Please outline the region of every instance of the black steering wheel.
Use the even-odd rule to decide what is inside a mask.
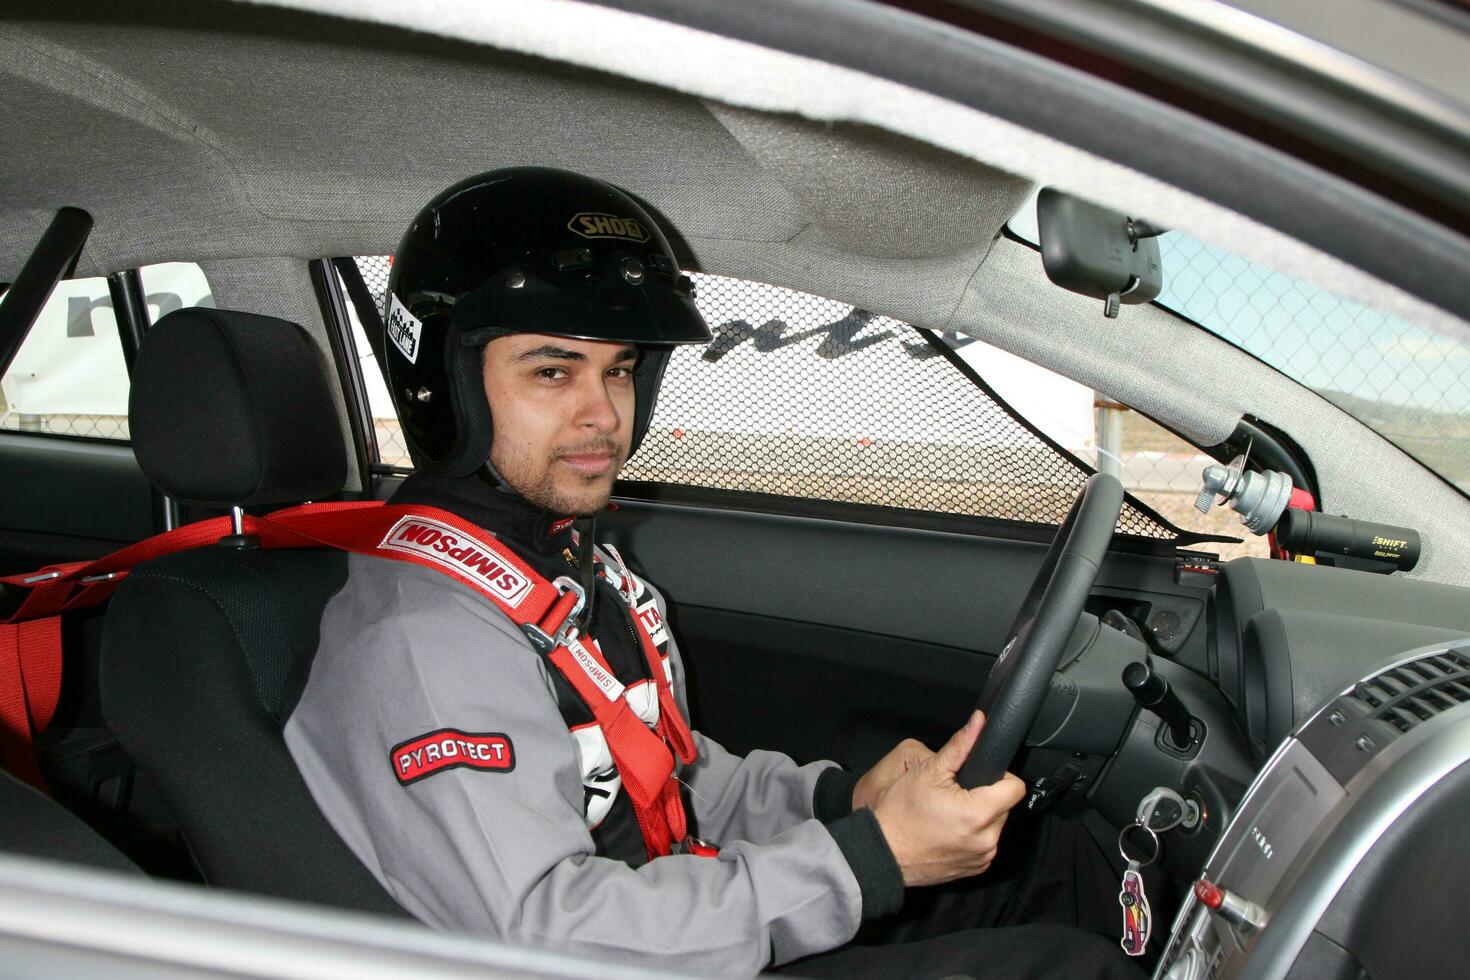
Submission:
[[[1118,478],[1098,472],[1089,477],[1052,542],[1009,633],[1010,638],[988,676],[976,707],[985,712],[987,722],[969,757],[958,773],[957,780],[965,788],[994,784],[1005,773],[1040,710],[1052,678],[1076,625],[1111,539],[1125,495]]]

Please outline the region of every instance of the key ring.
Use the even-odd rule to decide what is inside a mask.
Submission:
[[[1126,836],[1132,829],[1140,829],[1146,832],[1153,842],[1153,848],[1147,859],[1137,861],[1140,866],[1146,866],[1155,862],[1159,857],[1161,845],[1158,835],[1152,828],[1143,823],[1136,821],[1125,826],[1120,832],[1118,838],[1118,847],[1121,855],[1128,863],[1136,860],[1129,855],[1126,846]]]

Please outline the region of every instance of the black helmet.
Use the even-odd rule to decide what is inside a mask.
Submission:
[[[599,180],[544,167],[497,170],[464,180],[438,195],[414,219],[396,252],[389,277],[385,316],[387,373],[404,432],[419,468],[464,477],[483,465],[491,452],[492,426],[480,368],[479,349],[495,337],[517,332],[535,332],[580,339],[632,343],[644,349],[634,374],[636,402],[631,451],[635,451],[648,427],[672,344],[709,342],[712,334],[694,304],[691,283],[680,271],[666,238],[645,210],[625,193]]]

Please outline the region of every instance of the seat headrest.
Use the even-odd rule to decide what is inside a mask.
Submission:
[[[139,349],[132,373],[129,413],[133,450],[145,475],[165,493],[184,502],[214,507],[285,504],[330,497],[341,491],[346,475],[346,449],[321,359],[299,325],[280,319],[234,311],[193,307],[170,312],[151,327]]]

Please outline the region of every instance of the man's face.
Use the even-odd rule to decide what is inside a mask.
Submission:
[[[633,374],[639,349],[629,344],[578,340],[539,334],[518,334],[493,339],[484,350],[483,377],[494,429],[491,462],[509,485],[531,502],[554,513],[586,515],[598,512],[607,504],[615,477],[629,453],[635,404]]]

